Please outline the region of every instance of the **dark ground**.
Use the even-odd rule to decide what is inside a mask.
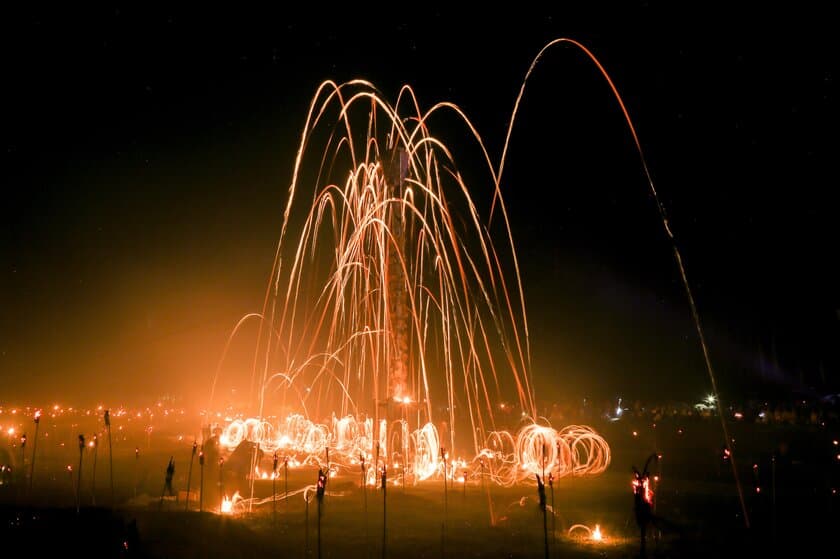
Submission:
[[[551,557],[637,557],[638,535],[632,511],[631,466],[641,467],[654,448],[664,456],[651,472],[662,476],[657,491],[657,514],[665,520],[661,537],[649,536],[648,555],[657,557],[784,556],[830,544],[838,519],[836,494],[838,463],[833,426],[736,423],[730,425],[752,528],[745,530],[731,467],[720,459],[720,425],[717,419],[681,418],[662,421],[655,428],[633,419],[595,425],[611,444],[613,459],[607,474],[593,478],[564,478],[555,483],[556,539],[550,537]],[[305,503],[299,494],[277,505],[277,521],[273,524],[271,503],[255,508],[253,513],[224,517],[209,512],[197,513],[198,503],[192,500],[190,513],[183,510],[192,440],[162,433],[179,430],[176,422],[147,438],[117,437],[114,457],[115,507],[111,508],[106,444],[98,448],[95,507],[91,492],[92,450],[86,450],[83,467],[81,512],[77,517],[72,477],[66,468],[76,449],[54,441],[41,440],[32,497],[24,498],[25,490],[13,479],[0,487],[0,539],[7,550],[19,545],[20,552],[40,556],[59,554],[89,557],[252,557],[260,555],[306,556]],[[448,492],[448,514],[444,513],[443,484],[431,481],[414,488],[389,488],[387,498],[387,557],[544,557],[543,530],[535,483],[509,488],[488,485],[489,495],[476,480],[465,487],[457,482]],[[322,514],[321,557],[382,557],[382,493],[376,489],[367,491],[367,515],[356,476],[349,474],[330,480]],[[600,525],[607,542],[596,544],[567,536],[568,527],[577,524]],[[205,511],[218,507],[218,467],[205,466]],[[159,502],[169,455],[177,462],[174,485],[182,500]],[[308,556],[317,557],[317,502],[309,505]],[[290,492],[315,482],[315,468],[293,470],[289,478]],[[271,481],[257,482],[257,496],[270,496]],[[199,467],[196,459],[191,482],[193,497],[199,484]],[[141,447],[139,460],[133,462],[136,442]],[[236,481],[225,478],[226,490],[232,490]],[[775,493],[771,457],[775,454]],[[136,474],[138,497],[132,495]],[[276,488],[282,493],[282,478]]]

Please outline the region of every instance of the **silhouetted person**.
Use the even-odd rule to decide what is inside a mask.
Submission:
[[[170,496],[174,496],[174,491],[172,485],[172,481],[174,474],[175,469],[173,457],[170,457],[170,460],[166,470],[166,475],[164,493]]]

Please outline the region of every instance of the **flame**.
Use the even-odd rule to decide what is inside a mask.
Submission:
[[[242,499],[238,491],[229,499],[229,498],[225,496],[222,501],[221,510],[221,514],[232,514],[235,503]]]
[[[632,479],[632,485],[634,489],[634,492],[641,492],[644,500],[651,505],[653,501],[653,492],[650,488],[649,482],[649,478],[646,476],[640,479]]]
[[[592,536],[591,536],[593,541],[597,541],[599,542],[603,540],[602,532],[601,532],[599,524],[596,524],[595,528],[592,532]]]

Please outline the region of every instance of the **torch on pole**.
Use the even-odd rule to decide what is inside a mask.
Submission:
[[[272,525],[276,527],[276,482],[278,462],[278,456],[276,450],[273,455],[272,478],[272,510],[273,514],[272,519]]]
[[[223,467],[224,459],[220,457],[219,460],[219,513],[222,514],[223,510],[224,489],[223,486]]]
[[[381,487],[383,494],[383,522],[382,545],[382,558],[385,559],[387,556],[387,486],[387,463],[384,463],[383,466],[381,478]]]
[[[308,557],[310,553],[309,546],[309,503],[308,488],[303,492],[305,504],[305,527],[304,536],[305,540],[304,545],[305,557]]]
[[[80,493],[81,483],[82,465],[82,461],[85,443],[85,439],[83,434],[78,435],[79,453],[79,466],[77,474],[76,493],[76,509],[77,517],[80,513]]]
[[[194,459],[197,451],[197,442],[194,440],[192,447],[191,457],[189,466],[188,471],[188,480],[186,492],[185,507],[185,512],[189,511],[190,492],[191,484],[191,477]]]
[[[448,456],[445,447],[441,447],[440,451],[443,462],[443,474],[444,502],[444,517],[442,541],[442,545],[445,551],[445,542],[447,533],[448,515],[448,500],[447,477],[447,465],[446,461]]]
[[[109,463],[111,499],[111,507],[113,508],[115,502],[114,491],[113,468],[113,452],[110,416],[109,410],[104,410],[104,420],[108,435],[109,451]]]
[[[23,433],[20,438],[20,447],[21,451],[20,462],[20,466],[16,475],[20,482],[18,486],[18,490],[19,494],[22,493],[21,487],[22,487],[25,480],[23,476],[25,461],[25,448],[27,440],[27,437],[25,433]]]
[[[553,485],[554,477],[552,472],[549,472],[549,476],[548,478],[551,496],[552,518],[552,524],[551,528],[552,532],[552,546],[556,547],[556,512],[554,498],[554,492]]]
[[[204,490],[203,492],[204,484],[204,465],[205,459],[202,444],[202,448],[199,453],[200,477],[199,505],[199,513],[203,512],[203,502]]]
[[[364,454],[360,452],[361,473],[362,471],[361,485],[363,500],[364,519],[365,531],[366,558],[369,557],[369,552],[368,547],[369,543],[368,522],[367,497],[366,496],[366,466]]]
[[[133,476],[133,491],[134,497],[136,500],[137,496],[138,475],[139,455],[140,452],[139,447],[135,447],[134,475]]]
[[[34,415],[35,431],[33,442],[32,458],[30,465],[29,492],[31,496],[33,485],[37,444],[39,427],[39,423],[41,414],[41,410],[37,410]]]
[[[286,455],[284,458],[284,498],[286,510],[286,515],[287,523],[288,525],[289,511],[288,488],[288,458]]]
[[[96,506],[95,492],[96,492],[95,486],[96,474],[97,459],[98,453],[98,437],[95,433],[91,443],[94,450],[93,465],[91,483],[91,488],[92,506]]]
[[[318,504],[317,519],[317,537],[318,559],[321,559],[321,524],[322,508],[326,485],[328,479],[327,475],[323,470],[319,469],[316,495]]]
[[[545,486],[543,481],[537,473],[536,477],[538,486],[539,505],[543,515],[544,539],[544,549],[545,559],[549,559],[549,546],[548,539],[547,516]]]

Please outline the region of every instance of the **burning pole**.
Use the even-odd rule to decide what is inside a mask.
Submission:
[[[23,433],[20,438],[20,444],[21,452],[19,473],[17,475],[21,483],[18,487],[22,487],[22,482],[26,480],[21,476],[24,471],[25,457],[25,448],[27,440],[27,437],[25,433]]]
[[[192,446],[191,457],[190,462],[188,470],[188,480],[186,492],[185,507],[185,512],[189,511],[190,492],[191,486],[191,477],[193,466],[194,459],[197,451],[197,443],[195,440]]]
[[[223,508],[224,491],[223,488],[223,468],[224,460],[221,456],[219,459],[219,513],[222,514]]]
[[[466,496],[467,474],[467,473],[466,469],[465,471],[464,469],[462,476],[463,476],[462,481],[463,479],[463,499],[465,502]]]
[[[362,476],[361,481],[361,487],[363,498],[364,521],[365,529],[366,558],[369,556],[368,549],[369,536],[368,529],[368,512],[367,507],[366,484],[366,465],[364,453],[360,453],[360,459]]]
[[[94,450],[93,464],[91,484],[91,488],[92,506],[96,506],[95,491],[96,469],[97,464],[98,448],[98,437],[95,433],[92,440],[91,444]]]
[[[443,475],[444,498],[444,529],[443,538],[445,543],[447,530],[448,518],[448,500],[447,477],[447,463],[446,463],[448,456],[445,447],[441,447],[440,451],[443,461],[443,469],[444,477]]]
[[[135,455],[133,483],[133,491],[134,497],[136,500],[137,494],[138,477],[139,455],[140,451],[139,447],[135,447]]]
[[[113,452],[110,416],[109,410],[104,410],[104,421],[108,435],[109,451],[109,470],[111,497],[111,507],[113,508],[115,502],[114,493],[113,466]]]
[[[288,456],[284,456],[284,499],[286,508],[286,512],[287,522],[288,523],[289,510],[288,489]]]
[[[317,515],[317,539],[318,559],[321,559],[321,526],[322,508],[328,476],[322,469],[319,469],[316,494],[318,506]]]
[[[278,463],[278,456],[276,450],[273,455],[272,476],[272,504],[273,520],[272,522],[273,526],[276,526],[276,482]]]
[[[305,553],[305,557],[309,557],[309,504],[308,487],[303,493],[305,504],[305,529],[304,534],[305,538],[304,547]]]
[[[80,513],[80,493],[81,483],[82,465],[82,461],[85,444],[85,437],[81,434],[78,435],[79,455],[79,466],[77,474],[76,493],[76,509],[77,517]]]
[[[480,462],[482,479],[481,480],[482,488],[482,492],[486,494],[488,505],[488,511],[490,519],[490,525],[495,527],[495,521],[492,500],[490,493],[489,485],[485,484],[485,463],[483,459]]]
[[[554,479],[553,472],[550,471],[548,479],[551,496],[552,518],[552,524],[551,528],[552,532],[552,546],[556,546],[556,511],[555,507],[554,494],[553,483]]]
[[[203,492],[204,484],[204,467],[205,457],[202,444],[202,447],[199,453],[200,477],[199,503],[199,513],[203,512],[203,502],[204,490]]]
[[[538,486],[539,505],[543,515],[544,541],[544,549],[545,559],[549,559],[549,546],[548,539],[547,516],[546,495],[544,482],[537,473],[536,478]]]
[[[387,543],[387,474],[387,463],[383,464],[381,479],[381,487],[383,494],[383,522],[382,545],[382,558],[385,559],[386,555]]]
[[[35,467],[35,462],[37,446],[38,435],[41,410],[37,410],[34,415],[35,433],[33,441],[33,445],[32,456],[30,466],[29,493],[31,494],[33,486],[34,475]]]
[[[634,498],[634,511],[637,524],[640,530],[640,557],[646,557],[646,538],[647,526],[653,519],[653,513],[652,509],[653,499],[653,492],[650,488],[650,480],[649,467],[651,460],[658,459],[658,455],[654,453],[647,460],[641,474],[634,466],[633,470],[634,476],[632,483]]]

